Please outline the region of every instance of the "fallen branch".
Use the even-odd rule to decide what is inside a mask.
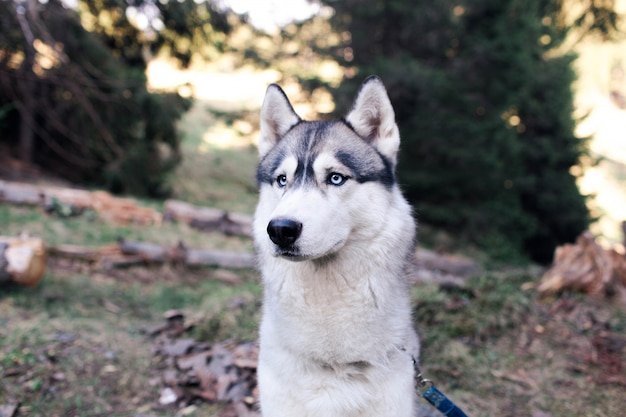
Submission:
[[[48,247],[48,252],[51,257],[60,257],[89,262],[97,262],[107,256],[118,256],[120,251],[118,244],[101,247],[89,247],[77,245],[54,245]]]
[[[412,282],[419,283],[437,284],[443,287],[453,287],[457,288],[464,287],[468,277],[479,272],[480,268],[479,264],[471,259],[461,255],[441,253],[423,248],[424,247],[417,247],[415,253],[414,261],[412,266],[409,270],[409,276]]]

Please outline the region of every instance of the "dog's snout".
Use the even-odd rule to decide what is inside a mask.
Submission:
[[[267,232],[271,241],[282,248],[285,248],[293,245],[300,235],[302,228],[302,223],[289,219],[275,219],[270,221],[267,228]]]

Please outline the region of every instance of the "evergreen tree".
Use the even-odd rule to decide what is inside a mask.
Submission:
[[[584,196],[580,195],[571,169],[585,151],[585,141],[574,136],[572,83],[575,78],[571,65],[575,55],[550,53],[563,44],[569,28],[562,25],[563,4],[559,1],[531,0],[468,0],[462,1],[348,0],[344,2],[329,2],[335,9],[334,28],[351,34],[349,41],[335,51],[345,67],[355,67],[357,76],[345,83],[338,92],[341,98],[356,88],[365,75],[375,73],[383,78],[394,106],[403,141],[399,165],[399,178],[421,221],[447,229],[456,236],[467,238],[500,257],[524,252],[539,262],[549,261],[557,244],[573,240],[590,222]]]

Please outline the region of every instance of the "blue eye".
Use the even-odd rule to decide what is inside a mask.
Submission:
[[[347,181],[348,177],[338,173],[330,173],[327,179],[327,183],[336,186],[340,186],[344,184]]]
[[[277,183],[279,187],[285,187],[287,184],[287,179],[286,175],[278,175],[276,179],[276,183]]]

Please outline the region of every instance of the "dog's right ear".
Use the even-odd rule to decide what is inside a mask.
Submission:
[[[351,110],[345,119],[362,138],[371,144],[395,166],[400,143],[399,131],[395,121],[394,111],[386,90],[380,78],[376,76],[370,76],[363,83],[358,93]]]
[[[275,84],[271,84],[267,90],[261,110],[260,119],[260,137],[258,147],[260,156],[262,157],[269,152],[288,131],[295,125],[301,121],[300,117],[296,114],[286,95],[280,87]]]

